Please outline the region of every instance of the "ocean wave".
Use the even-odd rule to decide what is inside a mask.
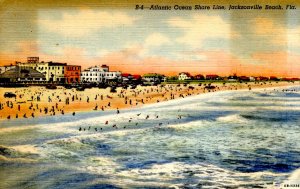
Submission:
[[[118,172],[117,175],[123,178],[127,178],[129,180],[138,180],[144,182],[143,186],[147,186],[147,182],[166,183],[170,186],[178,188],[187,187],[197,188],[201,187],[222,188],[242,188],[265,187],[267,183],[271,185],[269,180],[261,181],[267,178],[275,178],[279,176],[285,176],[288,174],[277,174],[270,172],[243,173],[230,171],[216,166],[215,165],[199,163],[193,164],[189,164],[181,162],[169,162],[171,163],[155,164],[146,168],[137,168]],[[134,182],[129,185],[135,185]]]
[[[300,112],[288,111],[287,110],[283,111],[276,111],[272,110],[274,111],[267,111],[263,112],[263,111],[250,112],[242,113],[243,114],[239,115],[245,119],[258,121],[273,122],[294,122],[298,120],[299,120],[299,118]]]
[[[242,123],[246,123],[248,122],[247,119],[244,118],[238,114],[233,114],[229,115],[220,117],[219,116],[216,120],[220,122],[227,122]]]
[[[32,151],[27,151],[17,150],[18,148],[14,149],[16,148],[5,146],[1,146],[0,144],[0,163],[1,161],[8,162],[15,162],[13,163],[20,162],[35,162],[36,160],[39,156],[37,153],[33,153]]]

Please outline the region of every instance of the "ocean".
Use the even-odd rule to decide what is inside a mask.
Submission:
[[[0,188],[36,188],[40,189],[53,188],[57,189],[68,188],[178,188],[264,188],[273,187],[275,183],[280,183],[288,179],[291,174],[300,168],[300,87],[232,91],[227,91],[198,95],[144,106],[140,108],[120,110],[119,114],[114,111],[99,111],[78,113],[74,116],[66,115],[30,119],[4,120],[0,122],[1,128],[9,128],[0,132],[0,157]],[[12,148],[21,145],[36,149],[36,152],[30,153]]]

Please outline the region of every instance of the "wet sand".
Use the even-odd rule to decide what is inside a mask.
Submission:
[[[134,89],[127,89],[117,88],[117,93],[111,93],[110,88],[104,89],[94,88],[83,91],[77,91],[74,89],[66,89],[62,87],[53,90],[42,87],[12,88],[0,88],[0,100],[1,104],[0,109],[0,119],[18,119],[20,118],[33,119],[40,116],[52,116],[68,114],[72,114],[76,117],[76,112],[91,111],[97,111],[116,110],[116,114],[124,108],[130,108],[139,107],[145,104],[154,103],[180,98],[184,98],[188,96],[197,95],[204,93],[210,93],[218,91],[233,90],[239,90],[243,89],[250,90],[257,88],[265,88],[287,86],[299,85],[299,82],[292,83],[290,82],[267,82],[231,83],[221,83],[212,83],[211,85],[217,87],[214,89],[205,89],[204,83],[200,86],[197,84],[188,84],[187,86],[174,84],[168,84],[156,86],[139,86]],[[4,92],[12,92],[16,94],[17,98],[4,98]]]

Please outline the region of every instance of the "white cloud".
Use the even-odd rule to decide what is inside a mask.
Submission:
[[[150,47],[159,47],[163,45],[168,44],[171,42],[169,38],[166,36],[160,33],[153,33],[149,35],[145,40],[144,46],[149,48]]]
[[[255,34],[260,36],[267,37],[273,45],[281,45],[285,46],[288,45],[290,49],[291,48],[296,47],[300,47],[300,26],[295,27],[291,28],[280,25],[275,23],[275,20],[268,18],[255,18],[252,23],[254,24],[254,27],[253,27]]]
[[[184,59],[188,60],[199,61],[207,61],[207,56],[204,54],[191,54],[187,55],[188,54],[184,55]]]
[[[96,56],[98,57],[102,57],[112,52],[106,49],[102,49],[98,51],[97,50]]]
[[[274,20],[270,18],[258,17],[252,20],[254,34],[265,38],[269,40],[272,44],[277,45],[286,45],[287,39],[285,34],[286,32],[286,28],[278,24],[274,23]]]
[[[195,15],[191,18],[185,19],[178,17],[174,17],[168,20],[167,23],[172,27],[179,28],[183,30],[184,31],[183,36],[180,37],[176,39],[177,42],[189,45],[193,47],[199,47],[204,40],[210,38],[217,38],[228,39],[232,37],[237,35],[238,34],[232,31],[231,30],[231,26],[227,23],[219,16],[196,15]]]
[[[110,28],[128,26],[132,26],[137,19],[137,17],[133,17],[126,14],[122,12],[116,12],[94,11],[86,9],[80,11],[76,14],[72,14],[69,12],[64,12],[59,20],[54,18],[50,19],[43,14],[39,20],[39,25],[44,29],[53,32],[61,34],[65,36],[76,37],[83,37],[99,30],[103,28]]]
[[[291,47],[300,47],[300,26],[297,26],[299,27],[287,29],[287,30],[288,46]]]
[[[131,41],[126,43],[126,44],[123,51],[127,53],[128,55],[128,52],[132,52],[129,54],[134,55],[139,58],[143,58],[149,56],[154,56],[151,53],[152,50],[160,49],[163,45],[166,45],[171,43],[171,41],[166,35],[156,32],[145,37],[145,39],[141,42],[140,43]]]

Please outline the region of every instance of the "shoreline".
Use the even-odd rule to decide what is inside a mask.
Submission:
[[[213,83],[211,84],[217,88],[213,89],[204,89],[204,85],[200,86],[197,84],[190,84],[186,86],[174,84],[166,84],[162,86],[139,86],[135,89],[124,89],[118,88],[116,93],[110,93],[109,88],[105,89],[92,88],[85,91],[77,91],[74,89],[68,89],[60,88],[55,90],[47,89],[43,87],[13,88],[0,88],[0,100],[3,108],[0,112],[0,120],[18,119],[26,116],[26,119],[33,119],[36,117],[53,116],[58,115],[71,114],[81,112],[86,112],[114,110],[118,111],[141,107],[145,105],[158,103],[186,97],[212,93],[223,91],[259,90],[278,88],[285,87],[300,86],[298,82],[293,83],[287,82],[261,82],[257,83],[226,83],[224,86],[223,83]],[[4,92],[13,92],[17,94],[17,98],[3,98]]]

